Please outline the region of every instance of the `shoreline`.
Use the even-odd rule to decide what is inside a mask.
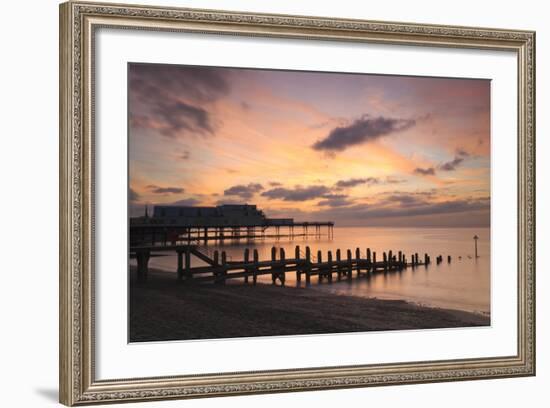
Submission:
[[[310,288],[273,286],[269,284],[246,285],[242,284],[214,285],[185,285],[175,280],[174,274],[160,270],[150,269],[148,282],[139,285],[135,278],[135,268],[131,267],[129,292],[130,300],[130,342],[230,338],[287,335],[348,333],[353,332],[490,326],[490,316],[466,311],[425,306],[401,300],[393,300],[360,297],[330,293]]]

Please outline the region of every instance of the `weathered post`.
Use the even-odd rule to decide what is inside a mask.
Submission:
[[[302,272],[301,265],[301,261],[300,256],[301,258],[300,250],[300,246],[297,245],[295,248],[296,271],[296,281],[299,282],[301,281],[301,276]]]
[[[341,253],[340,249],[337,249],[336,252],[337,271],[337,276],[338,280],[341,280],[342,271],[341,264]]]
[[[216,279],[217,283],[222,284],[226,284],[225,279],[227,272],[227,259],[226,252],[222,250],[221,255],[221,272]]]
[[[449,254],[447,258],[448,263],[451,263],[451,257]]]
[[[276,282],[276,278],[277,278],[275,265],[276,261],[276,248],[274,247],[272,247],[271,252],[271,263],[272,279],[272,283],[275,284]]]
[[[398,251],[398,259],[399,269],[402,269],[403,264],[402,259],[402,251]]]
[[[376,261],[377,263],[376,256],[376,251],[373,251],[372,264],[373,264],[372,271],[375,272],[376,272]]]
[[[286,285],[285,284],[286,267],[285,258],[286,260],[285,252],[284,248],[280,248],[280,259],[279,278],[280,281],[282,286]]]
[[[370,263],[371,261],[371,252],[370,248],[367,248],[366,253],[367,258],[367,262]]]
[[[247,247],[244,252],[244,256],[243,257],[245,265],[249,263],[249,250]],[[248,265],[246,265],[245,268],[245,272],[244,283],[248,283],[249,279],[249,271]]]
[[[183,278],[183,251],[181,250],[177,250],[177,276],[178,280],[182,280]]]
[[[475,242],[475,258],[476,258],[480,257],[478,255],[478,249],[477,242],[479,238],[476,234],[473,238]]]
[[[358,248],[356,248],[355,255],[356,261],[357,273],[357,277],[361,276],[360,275],[360,262],[361,258],[360,249]]]
[[[192,278],[191,267],[191,261],[190,259],[191,255],[191,251],[189,246],[187,246],[185,250],[185,275],[188,280]]]
[[[327,254],[328,272],[328,281],[331,282],[332,282],[332,252],[329,250]]]
[[[415,265],[418,265],[419,264],[418,257],[418,253],[415,253]]]
[[[384,271],[387,271],[388,267],[387,255],[385,251],[383,253],[383,267]]]
[[[137,251],[136,253],[137,267],[137,275],[138,281],[143,282],[147,280],[148,270],[148,264],[150,257],[150,251],[146,250],[148,251]]]
[[[426,254],[425,252],[424,257],[424,264],[427,266],[429,264],[427,252]]]
[[[392,250],[389,250],[388,257],[388,269],[390,269],[391,270],[393,266],[393,257]]]
[[[349,248],[347,251],[347,265],[348,263],[347,269],[348,279],[351,279],[352,277],[352,252]]]
[[[323,272],[321,267],[322,259],[322,254],[321,250],[318,250],[317,254],[318,272],[318,279],[320,283],[323,277]]]
[[[306,285],[308,285],[310,284],[311,272],[311,254],[310,247],[308,246],[306,246],[306,254],[305,252],[306,260]]]
[[[257,281],[257,275],[258,269],[259,257],[258,250],[256,249],[254,249],[253,256],[254,267],[253,268],[253,284],[256,285]]]

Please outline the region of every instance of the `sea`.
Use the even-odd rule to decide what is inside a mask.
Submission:
[[[207,246],[209,251],[217,250],[226,252],[229,260],[235,261],[242,260],[245,248],[258,250],[260,260],[271,259],[271,247],[284,248],[288,259],[294,257],[295,247],[299,245],[303,254],[306,246],[310,247],[312,255],[316,256],[318,250],[322,250],[323,260],[327,259],[327,251],[331,250],[335,259],[335,250],[340,249],[344,259],[347,249],[351,249],[354,257],[356,248],[360,249],[362,257],[366,257],[366,248],[377,252],[377,260],[382,260],[382,252],[392,250],[394,255],[403,250],[409,261],[413,253],[419,253],[419,260],[423,260],[424,253],[430,255],[432,263],[427,266],[411,267],[399,272],[378,273],[356,278],[355,270],[351,280],[345,279],[329,283],[324,280],[320,283],[312,276],[311,289],[342,295],[384,299],[399,299],[422,305],[462,310],[490,315],[491,305],[490,228],[399,228],[377,227],[335,227],[331,238],[324,234],[320,237],[307,236],[284,237],[250,241],[245,240],[235,241],[226,240],[222,243],[210,241]],[[177,268],[177,259],[176,254],[150,258],[149,267],[175,273]],[[296,282],[295,273],[286,273],[286,286],[304,286],[304,281]],[[258,278],[260,282],[271,283],[271,276],[265,275]],[[205,265],[199,260],[192,256],[192,267]],[[475,257],[474,235],[478,237],[477,244],[478,258]],[[440,254],[444,261],[436,265],[436,258]],[[241,278],[232,284],[243,284]],[[447,256],[451,256],[451,263],[447,261]]]

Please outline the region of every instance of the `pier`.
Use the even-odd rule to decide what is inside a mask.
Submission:
[[[321,238],[323,236],[333,238],[334,222],[295,222],[286,224],[234,225],[225,226],[207,225],[198,227],[163,224],[130,225],[130,237],[131,245],[174,245],[178,242],[184,242],[188,243],[213,241],[220,242],[228,241],[273,239],[307,237]]]
[[[150,217],[146,206],[144,216],[130,218],[130,245],[164,245],[182,243],[189,245],[198,242],[206,243],[210,241],[222,242],[227,241],[274,239],[305,237],[311,237],[320,238],[324,236],[332,239],[334,230],[334,221],[318,222],[296,221],[291,218],[270,218],[254,205],[243,204],[241,205],[223,205],[214,207],[158,206],[154,206],[154,213]]]
[[[432,261],[428,253],[419,258],[419,253],[406,254],[400,250],[394,254],[391,250],[378,255],[368,247],[362,254],[360,249],[342,251],[338,248],[335,252],[327,251],[324,255],[321,250],[314,254],[308,245],[303,252],[300,246],[296,246],[293,254],[286,255],[284,248],[272,247],[270,259],[260,261],[258,251],[245,249],[243,253],[243,259],[236,261],[229,258],[224,250],[207,253],[199,245],[168,245],[137,246],[130,249],[130,257],[136,259],[138,280],[143,282],[147,279],[148,263],[150,258],[164,252],[175,252],[177,256],[177,279],[186,283],[209,283],[224,284],[229,280],[241,279],[247,284],[250,280],[255,285],[259,276],[270,274],[273,284],[285,285],[287,273],[295,273],[297,283],[303,280],[309,285],[312,276],[317,276],[319,281],[325,280],[331,283],[333,279],[350,279],[380,272],[400,271],[410,267],[428,266]],[[208,266],[191,267],[192,255],[206,263]],[[440,254],[436,259],[438,264],[444,260]],[[449,255],[447,261],[452,262]]]

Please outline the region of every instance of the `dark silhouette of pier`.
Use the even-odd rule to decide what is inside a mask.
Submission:
[[[227,240],[235,241],[242,240],[278,239],[285,238],[308,237],[312,236],[318,238],[325,236],[333,238],[334,222],[330,221],[320,222],[300,222],[290,218],[268,218],[256,205],[240,204],[215,206],[213,207],[164,206],[155,206],[153,216],[150,217],[145,206],[145,216],[130,218],[130,245],[163,245],[181,243],[189,245],[200,241],[204,243],[211,241],[223,242]]]

